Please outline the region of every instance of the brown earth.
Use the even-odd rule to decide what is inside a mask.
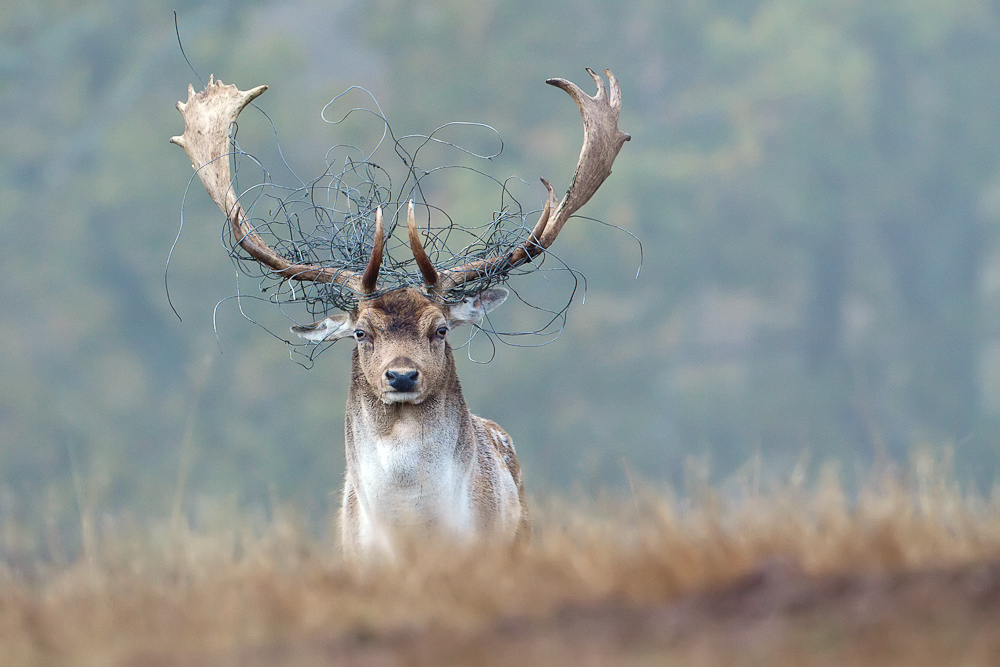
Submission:
[[[133,665],[237,665],[244,667],[283,665],[567,665],[832,665],[1000,665],[1000,560],[956,567],[905,572],[809,576],[789,560],[774,560],[718,590],[690,594],[664,604],[637,605],[607,600],[565,605],[543,620],[521,616],[508,617],[471,632],[441,627],[398,629],[386,632],[355,630],[339,636],[312,636],[207,655],[136,656]]]

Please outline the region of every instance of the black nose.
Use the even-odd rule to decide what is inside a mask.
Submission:
[[[389,384],[394,390],[402,392],[408,392],[413,390],[416,386],[419,373],[417,370],[386,370],[385,376]]]

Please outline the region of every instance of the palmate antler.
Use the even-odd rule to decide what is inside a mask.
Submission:
[[[265,84],[246,91],[239,91],[235,85],[225,85],[211,76],[204,91],[195,92],[191,85],[187,102],[178,102],[176,106],[184,119],[185,131],[183,135],[172,137],[169,141],[184,148],[209,195],[229,218],[233,236],[245,251],[280,277],[291,280],[331,283],[342,285],[361,294],[370,294],[375,291],[384,245],[384,227],[380,207],[376,213],[376,225],[371,256],[363,274],[343,269],[291,262],[273,250],[258,234],[248,220],[233,190],[229,160],[230,152],[229,130],[242,110],[268,88]]]
[[[234,193],[229,162],[230,150],[229,130],[241,111],[268,88],[262,85],[245,92],[211,77],[205,90],[197,93],[190,85],[188,101],[176,103],[185,123],[185,133],[169,140],[184,148],[208,193],[229,219],[234,239],[252,257],[280,277],[288,280],[311,281],[341,285],[361,295],[371,295],[376,291],[385,243],[381,206],[376,210],[376,225],[371,256],[363,273],[340,268],[293,262],[274,251],[253,228]],[[408,209],[408,236],[415,261],[427,290],[441,295],[477,279],[503,277],[549,248],[569,218],[589,200],[608,176],[614,161],[629,135],[618,130],[617,124],[621,103],[619,83],[611,72],[605,69],[610,85],[610,94],[599,76],[587,67],[599,90],[591,97],[570,81],[559,78],[548,79],[547,83],[566,90],[580,108],[584,127],[584,140],[572,183],[560,202],[556,202],[554,190],[547,180],[541,179],[548,190],[548,197],[541,215],[527,239],[501,255],[478,260],[438,273],[424,250],[414,219],[412,201]]]
[[[575,84],[562,78],[547,79],[546,83],[563,89],[573,98],[581,112],[584,128],[584,139],[576,170],[569,188],[560,202],[556,203],[554,190],[546,179],[541,179],[549,194],[541,215],[527,239],[504,254],[476,261],[442,272],[437,281],[433,284],[427,280],[428,273],[418,259],[426,285],[442,293],[476,279],[491,276],[505,276],[513,269],[531,260],[549,247],[558,235],[568,219],[590,199],[611,172],[612,164],[625,142],[630,140],[630,135],[619,131],[617,125],[621,103],[620,86],[610,70],[605,70],[610,86],[610,97],[601,77],[587,67],[588,72],[598,86],[597,95],[589,96]],[[414,225],[410,224],[410,241],[416,257],[415,232]]]

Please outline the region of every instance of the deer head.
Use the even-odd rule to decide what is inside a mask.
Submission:
[[[584,126],[584,139],[575,174],[565,195],[557,203],[553,187],[543,178],[548,195],[541,215],[526,239],[502,253],[439,272],[425,253],[414,218],[412,200],[407,213],[408,240],[424,287],[377,295],[377,283],[385,245],[382,209],[378,207],[370,257],[364,271],[294,262],[271,249],[252,227],[232,189],[229,159],[229,129],[245,106],[267,89],[263,85],[245,92],[211,78],[205,90],[199,93],[189,86],[189,99],[177,105],[185,121],[185,133],[170,140],[184,148],[208,193],[228,217],[234,239],[240,248],[283,280],[331,282],[357,294],[357,307],[351,312],[326,318],[307,326],[292,326],[292,331],[312,343],[355,337],[364,378],[386,402],[420,402],[433,390],[446,348],[447,331],[464,324],[477,324],[508,296],[505,288],[489,288],[456,301],[450,297],[459,287],[485,278],[500,282],[514,269],[531,261],[551,245],[569,218],[590,199],[610,173],[615,158],[629,136],[616,128],[621,102],[618,80],[608,71],[610,95],[602,79],[588,68],[599,90],[591,97],[570,81],[554,78],[546,82],[566,91],[579,106]]]
[[[354,311],[325,318],[311,325],[292,327],[292,331],[305,339],[316,343],[354,337],[357,343],[357,365],[361,375],[354,380],[364,384],[365,394],[378,397],[384,403],[421,403],[441,387],[446,387],[454,369],[447,341],[450,330],[463,325],[481,323],[484,317],[507,298],[509,292],[502,288],[489,288],[454,304],[443,304],[432,300],[418,290],[396,290],[369,300],[362,300]]]

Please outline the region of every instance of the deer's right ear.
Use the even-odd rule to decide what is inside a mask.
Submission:
[[[301,326],[291,326],[290,331],[313,343],[320,343],[326,341],[335,341],[347,337],[353,336],[354,324],[350,315],[346,313],[322,319],[312,324]]]

